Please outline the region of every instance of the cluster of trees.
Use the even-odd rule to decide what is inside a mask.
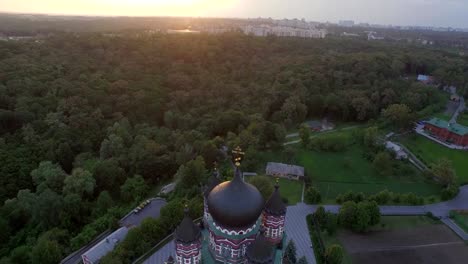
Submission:
[[[5,263],[56,263],[58,259],[89,241],[97,234],[116,225],[116,221],[148,194],[150,189],[175,177],[180,183],[175,198],[194,197],[199,194],[199,184],[206,179],[205,169],[215,161],[223,159],[222,146],[233,147],[239,145],[249,153],[265,149],[282,147],[286,130],[312,116],[327,116],[346,121],[365,121],[379,117],[382,111],[395,104],[405,103],[413,114],[423,111],[437,101],[434,90],[423,87],[401,78],[404,74],[430,73],[441,67],[447,67],[461,59],[440,51],[407,48],[383,43],[372,43],[356,41],[344,42],[335,39],[311,40],[288,38],[257,38],[236,33],[212,36],[206,35],[123,34],[109,35],[89,33],[58,33],[41,41],[0,42],[0,176],[0,202],[6,202],[0,209],[0,225],[4,231],[0,245],[0,262]],[[40,258],[35,252],[45,252],[47,248],[54,261]],[[246,169],[255,166],[255,155],[246,158]],[[28,252],[25,262],[18,261],[19,252]],[[386,113],[400,115],[402,111],[391,108]],[[134,256],[122,255],[125,260]],[[397,117],[395,123],[404,123]]]
[[[365,195],[364,193],[360,192],[347,191],[347,192],[336,197],[336,201],[338,204],[342,204],[346,202],[351,201],[358,203],[364,201],[368,201],[375,202],[380,205],[391,204],[398,204],[419,205],[424,204],[424,197],[419,197],[413,193],[403,193],[405,194],[398,193],[394,193],[387,190],[384,190],[376,194],[370,195]]]
[[[375,201],[363,201],[357,203],[353,201],[349,201],[342,204],[338,216],[338,220],[341,226],[347,228],[356,232],[363,232],[367,231],[370,227],[374,226],[380,222],[380,209]]]
[[[325,245],[321,237],[321,233],[323,230],[327,232],[329,236],[334,235],[339,227],[338,216],[330,212],[325,211],[324,207],[320,206],[312,216],[308,216],[309,231],[310,231],[312,241],[313,241],[314,250],[316,257],[317,263],[332,264],[341,264],[344,256],[344,250],[340,245],[334,244],[329,245]]]
[[[298,259],[297,255],[297,251],[296,246],[293,240],[290,240],[287,245],[284,251],[283,262],[285,264],[306,264],[308,263],[306,258],[303,255],[302,257]]]

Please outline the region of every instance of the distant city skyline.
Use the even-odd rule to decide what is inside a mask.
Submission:
[[[242,18],[271,17],[275,19],[292,18],[305,19],[309,21],[329,22],[337,22],[341,20],[352,20],[358,23],[367,23],[385,25],[418,26],[468,28],[468,16],[466,12],[468,8],[468,0],[350,0],[346,1],[340,0],[208,0],[86,0],[65,1],[61,0],[0,0],[0,12],[75,15],[108,16],[180,16],[203,17],[231,17]]]

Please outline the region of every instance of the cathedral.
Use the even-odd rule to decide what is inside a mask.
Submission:
[[[275,185],[275,190],[266,203],[259,191],[252,185],[245,182],[242,177],[239,167],[237,165],[233,180],[220,183],[217,171],[212,175],[204,189],[204,210],[203,223],[201,227],[193,223],[186,208],[185,216],[175,232],[175,260],[171,257],[166,263],[189,264],[213,264],[217,263],[240,264],[278,264],[282,263],[283,254],[282,249],[285,242],[285,235],[284,231],[285,223],[286,207],[281,198],[278,184]]]

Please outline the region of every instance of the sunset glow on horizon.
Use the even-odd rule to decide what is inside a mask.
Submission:
[[[235,8],[235,5],[238,0],[79,0],[71,2],[60,0],[44,0],[40,1],[20,0],[0,0],[0,10],[10,12],[37,13],[59,14],[82,15],[108,15],[112,16],[116,15],[135,16],[204,16],[214,12],[222,12],[225,10]]]
[[[38,13],[72,15],[78,15],[131,16],[177,16],[200,17],[231,17],[246,18],[269,17],[278,19],[287,18],[304,18],[311,21],[327,21],[336,22],[340,20],[354,20],[358,22],[399,25],[454,26],[468,27],[468,17],[465,12],[468,8],[468,1],[464,0],[368,0],[231,0],[75,0],[71,1],[57,0],[0,0],[0,11],[23,13]]]

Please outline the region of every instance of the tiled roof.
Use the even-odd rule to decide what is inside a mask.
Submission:
[[[267,169],[266,167],[267,174],[280,174],[295,175],[303,177],[304,175],[304,167],[293,165],[284,164],[282,163],[268,162],[267,165]]]
[[[468,127],[463,126],[459,124],[454,123],[450,123],[444,120],[442,120],[438,118],[433,118],[430,120],[425,122],[427,123],[437,127],[446,129],[453,133],[454,133],[461,136],[468,135]]]

